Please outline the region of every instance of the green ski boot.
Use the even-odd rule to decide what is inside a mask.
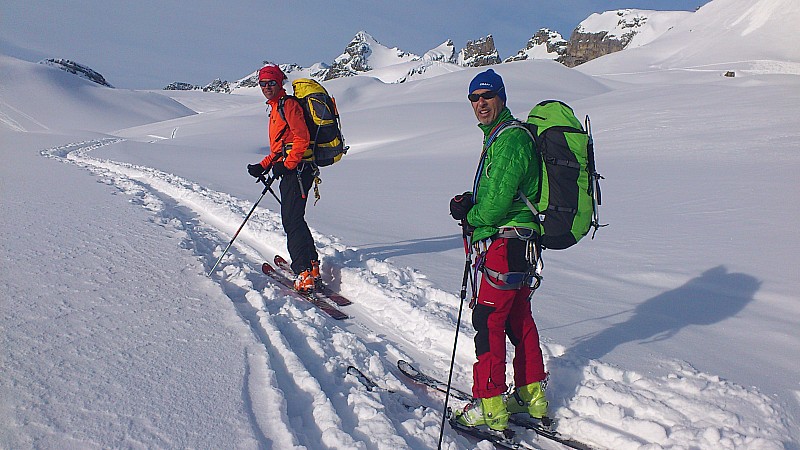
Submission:
[[[466,426],[473,427],[480,425],[486,425],[490,428],[497,431],[504,431],[508,426],[509,411],[508,413],[502,394],[491,398],[475,399],[461,410],[456,410],[454,414],[455,419],[460,423]]]
[[[548,401],[545,396],[544,390],[541,382],[536,382],[515,389],[513,393],[506,398],[508,414],[527,413],[532,417],[538,419],[547,416]]]

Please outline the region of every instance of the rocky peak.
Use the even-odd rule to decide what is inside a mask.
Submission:
[[[470,67],[479,67],[488,65],[501,63],[499,55],[495,47],[493,36],[490,34],[484,38],[472,41],[468,41],[463,49],[459,53],[457,60],[458,65]]]
[[[98,84],[108,87],[114,87],[108,83],[102,75],[88,67],[67,59],[47,59],[39,62],[42,64],[57,68],[81,77]]]
[[[324,78],[325,80],[347,76],[351,76],[374,69],[410,60],[419,59],[416,55],[394,48],[389,48],[381,44],[365,31],[360,31],[346,47],[344,51],[334,62],[327,71]]]
[[[565,55],[557,60],[568,67],[574,67],[589,61],[598,57],[624,49],[626,43],[619,39],[609,37],[607,31],[603,31],[595,33],[585,33],[576,28],[573,32],[568,42]]]
[[[288,76],[291,73],[301,71],[303,70],[303,67],[298,64],[294,63],[290,64],[280,64],[278,65],[282,72]],[[266,62],[265,65],[267,64]]]
[[[202,87],[202,90],[205,92],[231,93],[231,85],[228,81],[224,81],[218,78],[207,85]]]
[[[369,55],[371,54],[371,49],[367,40],[368,34],[362,31],[355,35],[355,37],[345,48],[344,52],[340,56],[335,59],[334,63],[331,67],[326,79],[336,78],[344,76],[350,76],[355,75],[359,72],[365,72],[371,69],[368,62]]]
[[[641,46],[658,37],[691,13],[686,11],[655,11],[631,9],[618,10],[592,14],[577,26],[570,36],[565,54],[557,60],[570,68],[609,53],[616,52],[632,46]]]
[[[200,89],[200,86],[196,86],[189,83],[181,82],[173,82],[164,87],[163,90],[175,90],[186,91],[191,90]]]
[[[517,54],[503,61],[506,62],[533,59],[556,59],[566,53],[567,41],[563,39],[560,33],[544,28],[540,28],[529,40],[525,48],[521,49]]]

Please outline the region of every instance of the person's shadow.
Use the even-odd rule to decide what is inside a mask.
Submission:
[[[556,358],[554,369],[560,373],[553,373],[553,382],[558,385],[557,391],[565,394],[564,401],[568,402],[575,394],[582,380],[580,375],[584,372],[577,367],[564,367],[564,365],[585,364],[587,359],[599,359],[621,345],[631,342],[653,342],[670,338],[685,327],[693,325],[710,325],[736,315],[753,299],[761,284],[755,277],[740,273],[730,273],[725,266],[717,266],[692,279],[682,286],[653,297],[635,308],[631,317],[627,320],[596,333],[582,337],[562,356]]]
[[[463,248],[463,238],[459,235],[445,235],[441,236],[402,241],[381,246],[375,245],[366,245],[360,248],[358,252],[364,259],[373,258],[387,259],[388,258],[408,255],[432,253],[439,253],[458,248]]]

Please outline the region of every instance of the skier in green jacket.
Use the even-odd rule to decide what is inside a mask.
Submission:
[[[532,316],[530,301],[532,287],[538,279],[539,247],[536,241],[540,231],[539,223],[518,193],[523,192],[530,200],[538,197],[540,185],[540,164],[530,135],[519,124],[506,106],[506,92],[502,78],[492,68],[478,74],[470,83],[468,96],[484,136],[484,147],[475,177],[473,191],[454,196],[450,204],[451,215],[463,225],[466,234],[471,231],[471,249],[474,257],[476,273],[482,275],[472,315],[477,361],[473,367],[473,401],[454,413],[457,420],[467,426],[486,425],[493,430],[504,430],[507,426],[509,414],[525,413],[535,418],[546,417],[548,403],[544,394],[545,371],[538,332]],[[506,397],[506,335],[516,348],[513,362],[515,391]]]

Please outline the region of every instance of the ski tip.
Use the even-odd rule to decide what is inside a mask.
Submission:
[[[275,269],[268,263],[266,262],[264,262],[261,267],[261,269],[263,273],[268,274],[274,272]]]
[[[419,371],[410,363],[404,360],[400,359],[397,363],[397,367],[402,371],[413,376],[419,374]]]

